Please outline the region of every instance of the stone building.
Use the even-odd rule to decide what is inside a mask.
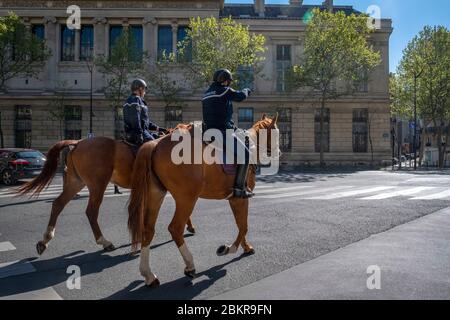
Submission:
[[[43,38],[53,53],[38,79],[26,78],[17,78],[8,82],[8,91],[0,94],[0,108],[5,147],[28,146],[45,151],[62,136],[77,139],[86,137],[89,131],[90,74],[86,60],[93,55],[107,55],[114,40],[123,28],[130,28],[138,40],[138,45],[150,55],[150,59],[156,59],[160,50],[175,51],[177,43],[184,35],[190,17],[229,16],[248,26],[252,32],[263,34],[266,38],[267,49],[263,73],[265,77],[256,77],[253,82],[254,94],[247,102],[235,105],[236,123],[244,127],[257,120],[264,113],[280,113],[281,141],[283,152],[282,164],[289,165],[316,163],[319,158],[317,105],[307,100],[299,93],[286,93],[285,71],[299,60],[302,49],[302,40],[306,25],[303,19],[314,6],[305,5],[299,0],[291,0],[289,4],[279,5],[269,5],[263,0],[255,0],[253,4],[224,4],[224,0],[178,0],[124,1],[110,0],[104,1],[82,0],[75,1],[15,0],[2,0],[0,4],[0,16],[12,11],[20,16],[35,34]],[[371,139],[376,163],[390,158],[390,121],[388,88],[389,66],[389,37],[392,31],[391,20],[381,19],[381,27],[372,35],[371,44],[381,53],[382,63],[370,74],[368,83],[361,86],[360,91],[351,96],[328,103],[325,126],[327,143],[325,158],[327,162],[351,164],[366,163],[372,159],[370,142]],[[151,104],[151,115],[154,121],[162,125],[201,120],[200,93],[183,97],[184,105],[165,108],[163,102],[151,96],[146,99]],[[93,100],[94,110],[93,131],[96,136],[114,136],[114,113],[102,93],[104,77],[94,69],[93,76]],[[63,83],[66,91],[67,113],[63,121],[56,121],[50,115],[53,100],[57,99]],[[81,8],[81,30],[71,31],[66,26],[67,8],[74,3]],[[357,12],[351,6],[334,6],[333,11],[342,10],[348,13]],[[333,1],[327,1],[322,5],[333,6]]]

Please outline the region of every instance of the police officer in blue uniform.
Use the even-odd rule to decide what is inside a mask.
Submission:
[[[247,88],[240,91],[236,91],[230,87],[233,77],[230,71],[226,69],[220,69],[215,72],[212,83],[205,93],[202,100],[204,129],[216,129],[222,131],[225,140],[225,133],[227,129],[236,129],[232,118],[233,114],[233,101],[238,102],[244,101],[250,95],[251,90]],[[235,181],[233,191],[233,196],[239,198],[249,198],[255,195],[246,188],[247,173],[249,166],[249,157],[248,150],[246,147],[245,163],[237,165]],[[235,138],[235,143],[243,143]]]
[[[128,98],[123,106],[124,126],[126,141],[134,145],[140,146],[144,143],[158,138],[158,134],[153,134],[149,131],[155,131],[165,133],[167,133],[167,129],[158,126],[150,120],[148,106],[144,100],[144,97],[146,93],[147,85],[145,81],[141,79],[137,79],[132,82],[131,89],[131,94]]]

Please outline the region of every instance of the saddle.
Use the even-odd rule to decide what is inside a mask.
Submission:
[[[122,144],[123,143],[129,147],[132,152],[134,156],[135,158],[140,148],[140,146],[133,144],[125,140],[122,140]]]

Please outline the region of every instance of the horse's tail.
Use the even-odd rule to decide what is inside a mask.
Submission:
[[[128,208],[129,215],[128,222],[128,227],[130,232],[133,252],[143,240],[143,235],[145,219],[145,214],[148,204],[148,196],[150,191],[151,185],[154,180],[154,173],[152,167],[152,157],[156,148],[156,143],[147,143],[141,147],[138,153],[134,164],[131,187],[131,191]]]
[[[32,197],[38,196],[52,181],[57,171],[60,153],[63,149],[71,145],[77,145],[79,141],[73,140],[65,140],[57,143],[48,151],[47,155],[47,159],[44,165],[43,169],[39,175],[32,180],[19,187],[16,192],[20,195],[24,195],[32,192]]]

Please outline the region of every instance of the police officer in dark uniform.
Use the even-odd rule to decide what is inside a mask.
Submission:
[[[144,143],[158,138],[157,134],[153,134],[149,131],[155,131],[164,133],[168,133],[167,129],[158,126],[150,120],[148,106],[144,100],[144,97],[146,93],[147,85],[145,81],[141,79],[137,79],[132,82],[131,89],[131,93],[123,107],[125,137],[126,141],[134,145],[140,146]]]
[[[236,129],[232,118],[233,114],[233,101],[240,102],[245,100],[250,95],[251,90],[247,88],[240,91],[236,91],[230,87],[233,78],[231,72],[226,69],[221,69],[216,71],[213,78],[213,82],[205,93],[202,100],[204,129],[217,129],[223,132],[225,142],[225,133],[227,129]],[[233,196],[239,198],[249,198],[255,195],[246,188],[247,173],[249,166],[249,153],[247,148],[245,148],[245,164],[238,164],[236,172],[235,182],[233,190]],[[235,138],[235,143],[243,143]]]

